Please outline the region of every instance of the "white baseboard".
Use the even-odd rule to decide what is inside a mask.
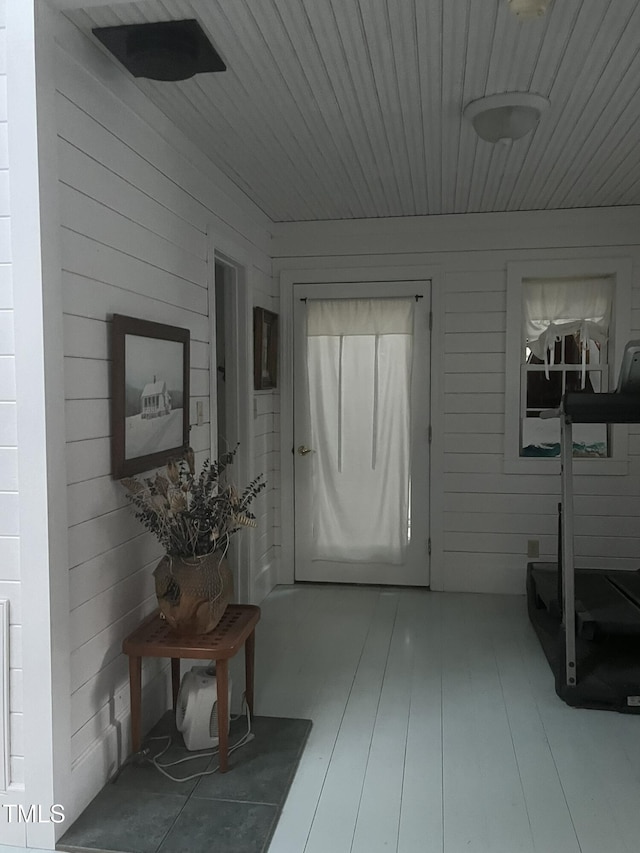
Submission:
[[[71,789],[69,802],[65,804],[65,822],[57,825],[61,836],[79,816],[91,801],[117,771],[131,751],[130,713],[128,705],[107,727],[99,738],[95,739],[73,764],[71,776]],[[169,684],[169,673],[167,668],[142,688],[142,733],[148,732],[168,708]]]
[[[30,848],[25,848],[26,842],[26,831],[25,824],[21,824],[17,822],[9,823],[4,815],[0,821],[0,831],[2,834],[2,840],[8,842],[8,847],[4,844],[0,845],[0,853],[23,853]],[[13,802],[20,802],[14,799]]]
[[[41,848],[36,848],[21,846],[8,846],[0,843],[0,853],[51,853],[51,851],[45,850]]]
[[[497,566],[492,569],[483,566],[482,571],[470,572],[468,566],[457,567],[454,561],[448,565],[443,578],[442,592],[458,592],[492,594],[525,595],[526,567],[516,569]]]
[[[278,583],[278,571],[274,561],[272,561],[261,567],[257,574],[251,580],[250,603],[255,604],[260,604],[275,587]]]
[[[0,791],[6,791],[11,783],[10,766],[11,745],[10,736],[9,674],[10,668],[9,627],[9,599],[0,599]]]

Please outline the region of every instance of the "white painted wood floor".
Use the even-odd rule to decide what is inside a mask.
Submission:
[[[313,728],[271,846],[270,853],[458,853],[578,853],[636,853],[640,848],[640,717],[567,708],[555,695],[551,673],[527,618],[524,598],[349,587],[298,586],[277,588],[263,603],[256,650],[256,714],[312,718]]]

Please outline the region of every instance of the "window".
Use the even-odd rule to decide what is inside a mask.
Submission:
[[[541,411],[557,408],[564,392],[600,393],[613,389],[624,346],[629,337],[631,262],[625,259],[585,259],[573,261],[548,261],[507,264],[507,311],[505,429],[505,471],[521,473],[555,472],[559,470],[560,420],[540,418]],[[574,452],[577,473],[622,473],[626,472],[627,427],[583,424],[574,426]]]
[[[558,407],[564,392],[598,393],[609,389],[608,345],[614,285],[611,277],[568,279],[523,279],[522,286],[523,325],[521,354],[520,411],[520,457],[552,457],[560,455],[560,427],[558,419],[542,419],[541,412]],[[573,457],[600,458],[609,456],[608,428],[603,424],[575,424]]]

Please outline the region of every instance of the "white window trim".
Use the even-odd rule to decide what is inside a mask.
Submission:
[[[608,357],[610,368],[610,389],[616,386],[624,346],[630,337],[630,324],[632,277],[632,262],[630,258],[603,258],[591,257],[566,260],[511,262],[507,264],[507,312],[506,321],[505,418],[504,472],[522,474],[560,474],[560,462],[558,458],[540,458],[520,457],[520,398],[523,295],[523,280],[531,278],[610,277],[614,280],[613,313],[608,346]],[[612,456],[606,459],[574,460],[574,474],[624,475],[628,473],[628,426],[615,424],[612,428],[611,443]]]

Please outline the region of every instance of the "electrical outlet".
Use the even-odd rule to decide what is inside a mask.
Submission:
[[[204,421],[203,406],[203,402],[199,400],[200,401],[196,401],[196,421],[198,426],[202,426]]]
[[[531,539],[527,541],[527,557],[532,558],[538,558],[540,554],[539,545],[539,540]]]

